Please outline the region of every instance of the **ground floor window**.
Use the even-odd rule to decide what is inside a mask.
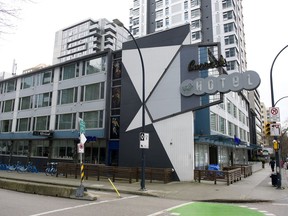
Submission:
[[[76,153],[76,148],[74,140],[55,140],[54,142],[53,140],[52,154],[52,158],[59,158],[72,159],[74,154]]]
[[[209,145],[203,144],[195,144],[195,169],[205,169],[209,164]]]
[[[31,152],[31,156],[48,157],[49,149],[49,141],[47,140],[33,140],[32,143]]]
[[[7,140],[3,141],[0,141],[0,154],[10,154],[10,149],[12,144],[11,141],[6,141]]]
[[[27,156],[29,151],[29,141],[27,140],[15,140],[13,143],[13,155],[20,155]]]

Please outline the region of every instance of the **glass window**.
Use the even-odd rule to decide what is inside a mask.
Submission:
[[[224,31],[225,33],[229,32],[236,31],[236,28],[234,23],[226,23],[228,24],[224,24]]]
[[[0,129],[1,129],[0,131],[3,132],[11,132],[12,130],[12,120],[2,120],[0,123]]]
[[[221,133],[226,134],[226,120],[222,117],[219,116],[219,129],[221,130],[219,130]]]
[[[53,147],[52,158],[73,158],[73,155],[77,153],[76,152],[75,145],[73,140],[58,140],[54,142],[55,144]]]
[[[160,28],[163,27],[163,20],[162,19],[157,21],[156,22],[156,28]]]
[[[51,106],[52,96],[52,92],[49,92],[45,93],[36,95],[36,106],[37,108]]]
[[[97,83],[89,85],[83,86],[82,85],[81,92],[81,101],[88,101],[102,99],[104,99],[104,82],[100,82],[102,83]],[[84,100],[83,99],[84,97]]]
[[[201,2],[201,0],[191,0],[190,3],[191,3],[191,7],[199,6]]]
[[[16,90],[16,79],[11,79],[13,80],[10,80],[4,83],[4,91],[5,93],[12,92]]]
[[[20,118],[22,119],[17,119],[17,122],[16,131],[30,131],[31,119],[32,118]]]
[[[86,128],[103,128],[103,110],[97,110],[99,111],[86,112],[82,113],[82,116],[85,123]]]
[[[38,140],[36,141],[32,141],[31,154],[31,156],[46,157],[48,157],[49,151],[49,141],[47,140]]]
[[[191,18],[199,17],[200,15],[200,9],[194,9],[196,10],[192,10],[191,13]]]
[[[23,97],[19,99],[19,108],[17,109],[21,110],[30,109],[33,107],[33,96],[26,96],[28,97]]]
[[[201,24],[200,20],[194,20],[196,21],[192,21],[191,24],[191,28],[193,29],[200,28],[201,27],[200,23]]]
[[[73,64],[62,67],[61,66],[60,80],[65,80],[74,78],[79,76],[79,63],[75,64]]]
[[[31,76],[23,77],[21,80],[21,89],[23,89],[30,88],[34,86],[34,77],[33,75],[29,75]]]
[[[78,102],[77,101],[78,88],[76,87],[74,88],[72,88],[60,90],[58,92],[58,104],[66,104]]]
[[[230,11],[224,12],[223,15],[223,19],[224,21],[227,20],[235,18],[234,17],[233,11],[232,10]]]
[[[76,114],[74,113],[67,113],[69,114],[64,114],[56,115],[56,124],[55,128],[59,130],[71,129],[75,129],[76,118]]]
[[[15,140],[13,144],[13,152],[11,152],[15,155],[19,155],[26,156],[28,155],[28,148],[29,150],[28,145],[29,141],[25,140],[27,141],[21,140]]]
[[[200,31],[196,31],[198,32],[192,32],[192,40],[197,40],[201,38],[201,34]]]
[[[49,128],[50,116],[38,116],[40,117],[35,117],[34,120],[34,130],[49,130]]]
[[[6,140],[4,141],[0,141],[0,154],[5,154],[9,155],[10,153],[10,148],[11,150],[12,145],[11,141],[6,141]]]
[[[218,130],[217,123],[217,115],[216,114],[211,112],[210,115],[210,129],[214,131],[217,131]]]
[[[84,70],[83,71],[83,75],[87,75],[96,73],[101,72],[105,72],[107,67],[106,65],[107,59],[106,61],[107,57],[105,56],[103,57],[102,57],[94,59],[87,61],[86,61]]]
[[[53,72],[51,71],[46,71],[40,74],[40,84],[42,85],[50,83],[54,82],[53,81]]]
[[[2,112],[9,112],[14,111],[14,106],[15,100],[13,99],[11,100],[7,100],[2,103]]]

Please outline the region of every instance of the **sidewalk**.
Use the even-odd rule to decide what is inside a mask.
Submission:
[[[248,202],[271,201],[287,198],[288,196],[288,170],[281,169],[282,173],[282,190],[272,186],[270,177],[271,173],[270,167],[266,165],[266,168],[254,173],[250,176],[228,186],[224,182],[220,182],[215,185],[214,182],[202,181],[199,183],[193,181],[189,182],[172,182],[164,185],[162,182],[145,182],[146,191],[140,191],[140,182],[134,182],[130,184],[126,181],[122,182],[118,180],[114,184],[120,194],[123,193],[161,197],[189,201],[205,201],[228,202]],[[20,174],[14,172],[0,171],[0,180],[15,180],[30,183],[43,183],[58,186],[65,186],[77,188],[80,184],[80,179],[50,176],[46,176],[45,173],[24,173]],[[84,180],[83,184],[88,191],[91,190],[114,191],[114,190],[108,179],[106,181],[103,177],[100,181],[94,179]]]

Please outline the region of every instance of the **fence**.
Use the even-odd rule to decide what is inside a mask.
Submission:
[[[90,178],[95,178],[99,181],[102,178],[111,178],[114,183],[117,180],[126,180],[130,183],[134,181],[139,181],[141,173],[141,168],[135,167],[126,167],[110,166],[90,164],[84,164],[84,170],[86,181]],[[155,168],[145,167],[145,179],[151,181],[149,182],[156,181],[162,181],[165,183],[172,182],[172,176],[173,172],[171,168]],[[58,178],[59,174],[63,174],[67,178],[68,176],[72,176],[76,179],[80,174],[80,164],[70,163],[64,163],[60,162],[57,166],[57,173],[56,175]]]

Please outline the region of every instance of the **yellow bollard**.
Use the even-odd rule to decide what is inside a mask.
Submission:
[[[118,195],[119,198],[121,198],[121,196],[117,189],[114,185],[112,181],[111,181],[109,177],[108,179],[114,189]]]

